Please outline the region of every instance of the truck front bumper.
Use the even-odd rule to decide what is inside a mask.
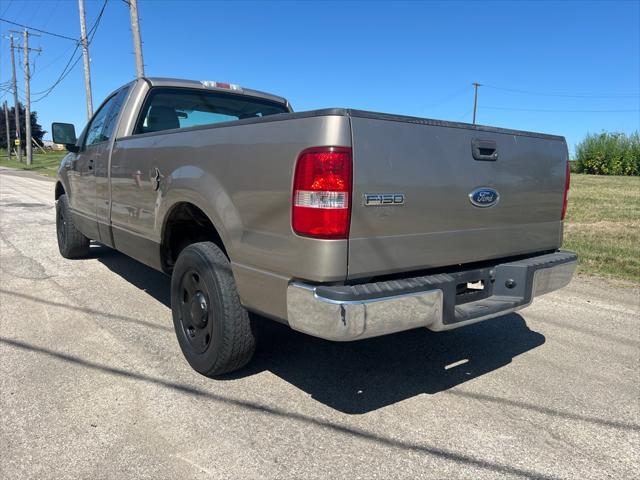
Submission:
[[[302,282],[292,282],[287,289],[288,324],[294,329],[318,337],[335,341],[352,341],[422,327],[435,331],[449,330],[513,312],[529,305],[534,297],[562,288],[570,282],[577,265],[577,254],[565,251],[553,253],[461,272],[447,273],[356,285],[338,286],[314,285]]]

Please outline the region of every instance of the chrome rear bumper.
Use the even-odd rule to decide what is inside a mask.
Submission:
[[[448,330],[506,314],[523,308],[530,304],[534,297],[562,288],[570,282],[577,265],[577,257],[573,252],[560,251],[554,253],[467,271],[349,286],[326,286],[295,282],[289,285],[287,292],[288,323],[293,329],[321,338],[337,341],[349,341],[378,336],[421,327],[436,331]],[[484,292],[466,294],[467,299],[458,293],[457,286],[481,279],[485,285]]]

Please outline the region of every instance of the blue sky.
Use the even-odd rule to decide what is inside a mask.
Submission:
[[[575,2],[238,2],[138,0],[146,75],[230,82],[286,96],[297,111],[328,107],[345,107],[470,122],[474,81],[484,84],[479,93],[478,123],[565,135],[571,148],[587,133],[604,130],[630,132],[640,129],[640,1]],[[136,76],[127,4],[120,0],[109,0],[91,47],[93,93],[95,109],[108,93]],[[0,17],[71,37],[79,37],[77,0],[0,0]],[[46,131],[53,120],[73,122],[79,130],[86,122],[86,117],[82,61],[47,97],[33,104]],[[55,82],[76,46],[70,41],[46,35],[31,38],[31,46],[44,48],[35,61],[31,92],[44,91]],[[0,44],[0,84],[11,78],[8,39]],[[92,26],[104,0],[86,0],[87,24]],[[14,27],[0,22],[3,35]],[[21,92],[24,87],[21,71],[18,76]],[[12,99],[3,90],[0,98]]]

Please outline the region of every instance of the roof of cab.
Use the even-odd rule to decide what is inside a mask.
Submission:
[[[289,106],[287,99],[282,97],[265,92],[250,89],[242,87],[240,91],[231,90],[206,86],[203,83],[204,81],[155,77],[145,77],[144,79],[153,87],[160,86],[164,87],[193,88],[208,90],[219,90],[231,93],[241,94],[258,97],[276,102],[285,104]]]

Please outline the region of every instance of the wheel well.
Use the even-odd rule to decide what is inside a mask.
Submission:
[[[61,195],[65,194],[65,191],[63,186],[61,182],[57,182],[55,188],[55,200],[58,200]]]
[[[163,269],[169,273],[172,269],[181,251],[186,247],[191,244],[203,241],[210,241],[217,245],[228,257],[228,255],[220,236],[213,224],[202,210],[190,203],[179,203],[173,207],[167,217],[163,231],[161,248]]]

